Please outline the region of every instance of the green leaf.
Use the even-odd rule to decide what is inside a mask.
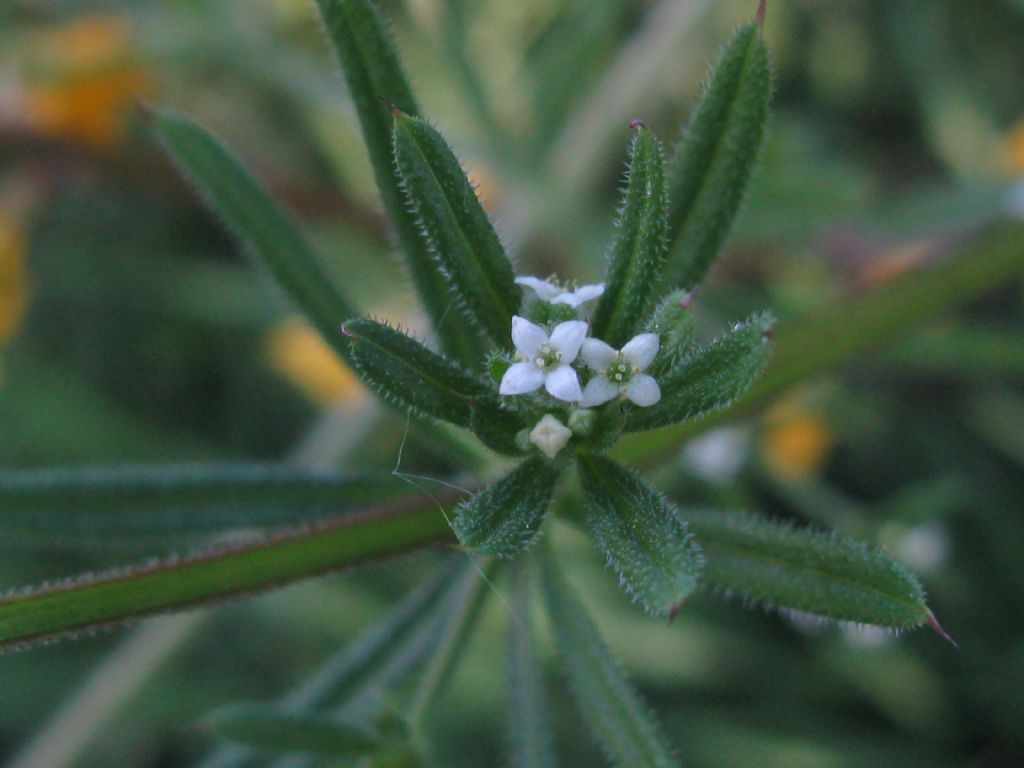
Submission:
[[[467,323],[486,332],[496,345],[511,347],[511,318],[518,312],[522,297],[509,260],[461,165],[439,133],[425,121],[396,111],[394,119],[394,143],[396,164],[410,210],[416,216],[421,232],[438,267],[448,279],[453,298]]]
[[[628,342],[647,318],[652,306],[665,259],[666,213],[665,181],[660,143],[651,131],[643,124],[636,124],[630,151],[628,179],[605,280],[605,289],[592,318],[592,335],[617,348]]]
[[[524,427],[522,419],[513,412],[505,409],[493,398],[482,398],[474,407],[470,426],[476,436],[490,449],[499,453],[512,456],[522,456],[528,452],[517,442],[517,435]]]
[[[102,573],[85,574],[81,578],[11,593],[0,600],[0,649],[26,645],[143,616],[189,608],[271,588],[447,538],[451,535],[440,506],[453,503],[457,493],[442,491],[350,515],[240,543],[222,544],[203,550]]]
[[[346,476],[342,474],[281,465],[244,464],[232,465],[207,464],[112,468],[89,468],[0,471],[0,531],[5,541],[35,541],[77,543],[103,542],[224,532],[238,529],[280,527],[336,515],[348,509],[378,505],[385,500],[409,495],[409,487],[393,475]]]
[[[512,566],[513,593],[511,619],[509,626],[508,678],[512,768],[554,768],[557,764],[544,688],[543,675],[536,654],[531,630],[529,585],[531,572],[530,557],[517,560]]]
[[[851,538],[797,529],[752,515],[730,512],[687,511],[686,516],[707,557],[702,581],[709,587],[770,606],[799,610],[834,619],[900,629],[917,626],[929,620],[930,616],[921,586],[914,576],[892,559]]]
[[[680,443],[696,434],[765,405],[792,386],[838,366],[873,348],[896,340],[927,318],[987,291],[1015,276],[1024,273],[1024,261],[1020,257],[1024,244],[1024,222],[1006,221],[991,226],[943,258],[906,273],[867,294],[842,302],[830,304],[794,323],[782,328],[774,338],[772,358],[763,375],[730,409],[644,435],[627,436],[616,445],[612,455],[632,462],[653,460],[661,456],[674,455]]]
[[[620,668],[613,659],[577,595],[571,592],[552,556],[546,552],[543,561],[543,581],[550,618],[563,663],[571,685],[576,703],[587,725],[611,762],[620,768],[668,768],[678,765],[651,715]]]
[[[495,572],[496,564],[492,561],[484,564],[483,568],[475,568],[463,577],[446,601],[437,626],[435,650],[428,664],[424,668],[408,712],[408,722],[414,726],[421,724],[428,706],[443,692],[463,654],[466,645],[479,617],[484,604],[484,598],[490,594],[491,580]]]
[[[410,116],[419,112],[397,54],[372,2],[368,0],[317,0],[325,26],[342,66],[350,94],[355,105],[381,197],[409,265],[413,281],[446,353],[466,366],[477,366],[483,361],[484,347],[478,333],[450,313],[452,299],[445,276],[438,271],[420,232],[416,218],[407,210],[394,161],[392,146],[392,105]]]
[[[382,746],[379,737],[364,727],[325,714],[287,710],[274,705],[240,703],[218,709],[206,716],[202,722],[220,737],[260,750],[276,752],[305,752],[323,755],[356,757],[368,754]]]
[[[646,331],[659,335],[660,346],[658,355],[646,372],[657,379],[681,363],[693,349],[695,342],[695,320],[693,308],[693,294],[683,290],[676,290],[665,296],[658,305],[647,323]]]
[[[669,284],[690,289],[701,282],[728,235],[747,188],[762,145],[769,113],[772,85],[768,57],[758,25],[753,22],[739,29],[716,65],[700,102],[669,166],[668,179],[668,196],[671,204],[668,216],[669,266],[667,273]]]
[[[606,458],[581,454],[578,460],[580,479],[586,502],[586,523],[596,543],[620,578],[621,583],[653,616],[672,617],[685,597],[696,588],[703,561],[701,554],[677,508],[640,475]]]
[[[166,111],[151,112],[155,131],[166,150],[194,184],[211,209],[217,213],[258,264],[265,268],[284,293],[306,314],[317,329],[339,354],[347,359],[348,349],[340,334],[340,324],[357,311],[328,278],[320,262],[286,216],[267,193],[226,149],[202,128],[182,116]]]
[[[307,679],[279,701],[280,707],[296,710],[333,708],[337,714],[364,717],[367,710],[372,710],[365,700],[379,697],[381,692],[401,682],[438,643],[443,616],[448,612],[448,606],[469,572],[476,573],[471,562],[463,557],[449,557],[447,563],[435,569],[434,574],[395,605],[379,622],[368,629],[355,641],[333,655]],[[249,749],[237,746],[221,746],[201,763],[199,768],[246,768],[252,764],[253,755]],[[381,727],[382,735],[391,743],[390,728]],[[299,768],[285,757],[287,768]]]
[[[443,5],[443,16],[439,25],[443,52],[449,63],[449,68],[460,83],[467,105],[473,110],[479,126],[497,151],[507,148],[511,143],[502,124],[495,112],[484,82],[470,52],[470,28],[474,19],[472,15],[480,10],[480,6],[470,0],[444,0]]]
[[[352,362],[364,381],[385,400],[395,405],[412,409],[416,412],[466,427],[470,425],[473,400],[490,394],[480,381],[460,368],[457,364],[433,352],[411,337],[384,324],[367,319],[358,319],[345,322],[343,332],[352,339]]]
[[[389,611],[382,620],[368,629],[355,641],[330,658],[314,675],[284,698],[282,704],[296,708],[311,708],[336,707],[349,702],[351,697],[383,675],[396,657],[409,656],[407,644],[419,647],[425,644],[417,636],[425,626],[436,624],[438,617],[460,584],[475,570],[466,558],[453,556]]]
[[[452,521],[452,528],[462,544],[473,551],[500,557],[511,557],[535,541],[546,514],[561,467],[558,463],[539,457],[534,457],[523,462],[518,468],[502,479],[457,506]]]
[[[538,158],[549,152],[552,144],[564,130],[568,119],[581,100],[591,92],[614,56],[629,8],[616,0],[569,0],[558,5],[558,13],[546,27],[540,31],[538,43],[533,46],[524,60],[525,73],[531,83],[528,91],[533,103],[532,131],[535,154]]]
[[[626,426],[627,431],[645,430],[697,417],[709,412],[727,407],[750,386],[763,369],[770,350],[768,335],[774,320],[769,314],[760,314],[738,325],[703,349],[696,351],[658,379],[662,394],[661,400],[653,406],[631,410]]]

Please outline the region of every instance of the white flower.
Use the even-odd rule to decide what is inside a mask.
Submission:
[[[582,357],[588,366],[597,373],[587,384],[580,402],[581,407],[591,407],[603,404],[618,396],[624,397],[637,405],[645,407],[653,405],[661,399],[660,388],[654,378],[642,372],[651,364],[657,354],[660,344],[658,336],[652,333],[646,333],[634,337],[619,352],[599,339],[586,339],[582,345]]]
[[[600,297],[604,291],[604,284],[583,285],[572,291],[566,291],[554,283],[533,277],[525,276],[514,279],[516,283],[527,287],[533,290],[539,298],[552,304],[564,304],[576,309],[586,302]]]
[[[573,433],[552,414],[545,414],[529,434],[529,439],[541,452],[549,458],[553,458],[563,449],[570,439]]]
[[[571,365],[578,355],[588,327],[584,321],[567,321],[556,325],[549,336],[544,329],[520,316],[514,316],[512,323],[512,340],[522,360],[510,366],[503,376],[499,389],[500,395],[515,395],[533,392],[543,385],[548,393],[558,399],[575,403],[583,396],[577,374]]]

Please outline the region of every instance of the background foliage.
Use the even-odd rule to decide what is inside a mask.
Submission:
[[[376,406],[310,330],[273,303],[236,248],[156,149],[131,104],[136,97],[173,105],[217,130],[300,217],[338,285],[358,285],[361,305],[415,328],[422,326],[391,250],[356,125],[309,4],[302,2],[17,2],[0,6],[0,461],[4,467],[281,458],[322,418],[356,436]],[[670,627],[648,619],[618,593],[587,540],[566,534],[571,573],[611,648],[661,714],[670,739],[694,766],[1014,765],[1024,751],[1022,610],[1024,463],[1022,295],[1019,278],[870,355],[788,392],[770,408],[700,436],[658,470],[658,483],[681,503],[751,509],[879,542],[922,576],[933,608],[962,646],[958,653],[925,632],[894,638],[863,630],[818,626],[697,596]],[[940,258],[982,226],[1023,203],[1014,178],[1024,176],[1023,8],[1010,0],[928,3],[826,1],[773,4],[765,30],[778,81],[769,144],[740,222],[701,299],[700,334],[712,336],[725,320],[768,307],[786,323]],[[599,277],[631,119],[638,115],[665,137],[684,119],[717,46],[751,13],[750,3],[491,2],[383,2],[423,105],[456,147],[527,272]],[[211,741],[194,723],[202,712],[235,699],[276,698],[418,582],[434,553],[426,552],[209,611],[181,628],[182,638],[139,690],[105,723],[76,723],[83,747],[67,765],[192,765]],[[90,680],[130,635],[121,633],[0,658],[0,752],[12,760]],[[435,721],[453,765],[481,765],[504,749],[504,624],[500,601],[493,601]],[[109,565],[140,553],[91,549],[69,532],[56,553],[12,536],[1,545],[0,584],[11,587]],[[392,467],[407,426],[396,416],[351,453],[355,465]],[[565,699],[550,703],[565,764],[592,763]],[[456,468],[412,440],[401,453],[401,470],[438,478]],[[106,679],[127,678],[131,662],[122,658]],[[823,339],[808,339],[798,356],[823,347]]]

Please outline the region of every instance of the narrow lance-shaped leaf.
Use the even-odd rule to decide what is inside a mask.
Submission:
[[[328,278],[320,263],[288,218],[265,191],[221,144],[203,129],[186,118],[169,112],[153,112],[153,125],[163,145],[188,178],[193,181],[206,202],[224,221],[230,230],[296,306],[307,314],[313,324],[340,355],[347,358],[348,348],[339,334],[340,323],[356,313],[355,309]]]
[[[655,721],[622,671],[612,658],[592,621],[586,612],[578,595],[572,593],[549,552],[543,559],[543,579],[548,609],[555,637],[577,706],[587,725],[611,762],[619,768],[672,768],[677,765],[668,746]]]
[[[473,563],[465,557],[454,556],[431,577],[410,593],[381,620],[350,645],[339,651],[309,678],[280,700],[280,707],[294,710],[329,709],[335,714],[357,721],[376,720],[383,739],[392,745],[395,741],[393,731],[401,729],[401,723],[379,711],[388,691],[406,681],[411,671],[418,668],[438,644],[447,620],[467,578],[478,576]],[[265,768],[266,763],[258,760],[251,750],[236,746],[222,746],[200,764],[200,768]],[[278,759],[271,764],[273,768],[308,768],[314,758],[293,755]],[[381,723],[382,717],[387,723],[387,728]]]
[[[658,379],[662,394],[661,400],[653,407],[631,410],[626,427],[627,431],[637,431],[662,426],[697,417],[708,412],[727,407],[750,386],[763,369],[770,351],[769,335],[773,320],[769,314],[761,314],[741,323],[703,349],[694,352],[683,361]]]
[[[762,145],[769,112],[772,85],[768,57],[758,24],[751,23],[739,29],[715,67],[702,98],[669,166],[668,179],[669,214],[668,231],[670,260],[667,276],[670,285],[691,289],[701,282],[728,235],[747,188]]]
[[[384,399],[394,404],[465,427],[470,425],[473,398],[486,396],[488,392],[476,378],[464,371],[455,363],[428,349],[416,340],[389,326],[367,319],[358,319],[344,323],[343,332],[352,339],[351,360],[365,382]]]
[[[638,474],[608,459],[597,456],[581,455],[578,462],[581,483],[586,501],[586,522],[596,543],[607,558],[609,565],[617,572],[624,587],[653,615],[672,617],[682,601],[697,585],[703,561],[700,551],[675,506]]]
[[[296,709],[336,706],[381,670],[393,654],[414,634],[419,626],[432,617],[440,605],[447,599],[453,588],[473,568],[468,560],[453,555],[429,577],[387,612],[384,618],[368,629],[355,641],[334,655],[312,676],[282,699],[281,704]]]
[[[407,721],[415,726],[421,724],[428,707],[444,690],[462,657],[465,647],[478,620],[490,587],[496,566],[495,561],[486,562],[479,572],[475,569],[464,576],[446,601],[445,608],[438,625],[436,649],[428,664],[424,668],[408,711]]]
[[[380,738],[364,726],[342,721],[335,717],[318,713],[288,710],[275,705],[240,703],[217,709],[205,717],[203,723],[219,736],[256,749],[275,752],[308,752],[322,755],[356,757],[371,753],[381,746]]]
[[[616,348],[620,347],[638,331],[650,312],[665,259],[666,213],[665,180],[660,144],[652,131],[640,123],[635,123],[630,155],[628,179],[605,280],[605,290],[595,311],[592,322],[592,334]]]
[[[396,164],[409,208],[416,217],[421,232],[437,265],[448,278],[453,297],[466,322],[485,331],[495,344],[510,347],[511,318],[518,310],[522,297],[508,257],[460,164],[440,134],[424,120],[396,111],[393,132]]]
[[[687,511],[686,515],[707,559],[702,580],[708,587],[774,607],[799,610],[834,619],[900,629],[916,626],[932,620],[921,586],[915,577],[895,561],[858,541],[842,536],[797,529],[752,515],[729,512]]]
[[[89,629],[113,625],[137,617],[186,608],[264,590],[379,557],[450,538],[450,531],[438,505],[452,504],[457,494],[443,491],[292,530],[241,543],[223,544],[182,556],[175,556],[54,584],[12,593],[0,599],[0,648],[20,646]]]
[[[692,350],[695,342],[695,320],[693,308],[693,293],[677,289],[665,296],[659,303],[648,322],[645,330],[658,335],[660,342],[658,355],[646,372],[657,379],[681,363]]]
[[[558,463],[539,457],[535,457],[525,461],[512,473],[458,505],[452,520],[452,527],[462,544],[473,551],[503,557],[511,557],[535,541],[546,514],[561,467]]]
[[[511,566],[513,586],[512,601],[513,610],[510,616],[508,665],[509,717],[512,764],[513,768],[554,768],[557,764],[544,687],[543,674],[536,654],[531,626],[530,578],[532,558],[520,558]]]
[[[252,464],[222,465],[217,464],[111,468],[86,468],[8,471],[0,472],[0,530],[6,540],[65,540],[69,543],[120,540],[218,533],[245,528],[280,527],[331,516],[356,507],[376,505],[391,498],[410,495],[408,486],[392,475],[347,476],[343,474],[278,465]]]
[[[371,0],[317,0],[324,23],[342,66],[350,94],[355,105],[381,197],[407,259],[415,286],[446,353],[463,364],[471,366],[479,365],[483,360],[484,348],[478,333],[459,321],[458,316],[451,313],[452,299],[445,276],[437,270],[426,244],[420,236],[419,226],[405,204],[393,158],[391,104],[410,115],[418,114],[416,103],[396,51]]]

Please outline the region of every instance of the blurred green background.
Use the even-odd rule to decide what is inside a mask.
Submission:
[[[280,458],[316,438],[317,424],[354,434],[351,464],[393,466],[405,426],[398,416],[361,438],[373,402],[309,329],[278,302],[154,146],[135,100],[184,110],[223,137],[300,219],[336,279],[377,315],[422,328],[378,205],[354,115],[310,3],[303,0],[4,1],[0,6],[0,467]],[[759,417],[702,435],[657,473],[657,481],[683,504],[744,508],[857,535],[884,547],[921,575],[936,613],[961,645],[958,652],[927,631],[900,637],[745,609],[711,595],[694,598],[670,627],[650,620],[623,598],[585,539],[562,533],[571,573],[615,653],[631,671],[689,766],[1018,766],[1024,759],[1024,356],[1020,280],[827,377],[806,384]],[[770,308],[785,322],[921,265],[1000,215],[1024,215],[1024,2],[1012,0],[791,0],[770,3],[766,32],[776,71],[776,104],[766,152],[737,230],[701,298],[698,315],[705,334],[757,309]],[[754,11],[754,2],[562,0],[382,1],[424,109],[456,147],[524,273],[598,278],[621,178],[630,118],[641,116],[669,143],[674,140],[719,45]],[[0,657],[0,763],[25,768],[29,740],[81,737],[82,746],[61,765],[170,767],[194,764],[212,742],[194,723],[209,708],[235,699],[278,697],[415,583],[436,554],[424,553],[210,610],[183,629],[181,642],[101,726],[50,720],[131,635],[126,631]],[[445,766],[491,766],[504,761],[504,606],[496,599],[433,723]],[[170,542],[143,553],[62,541],[45,550],[0,541],[0,588],[14,587],[173,550]],[[598,764],[563,691],[555,685],[552,705],[565,766]],[[455,467],[411,444],[402,466],[441,477]],[[139,670],[121,656],[104,679],[130,680]]]

